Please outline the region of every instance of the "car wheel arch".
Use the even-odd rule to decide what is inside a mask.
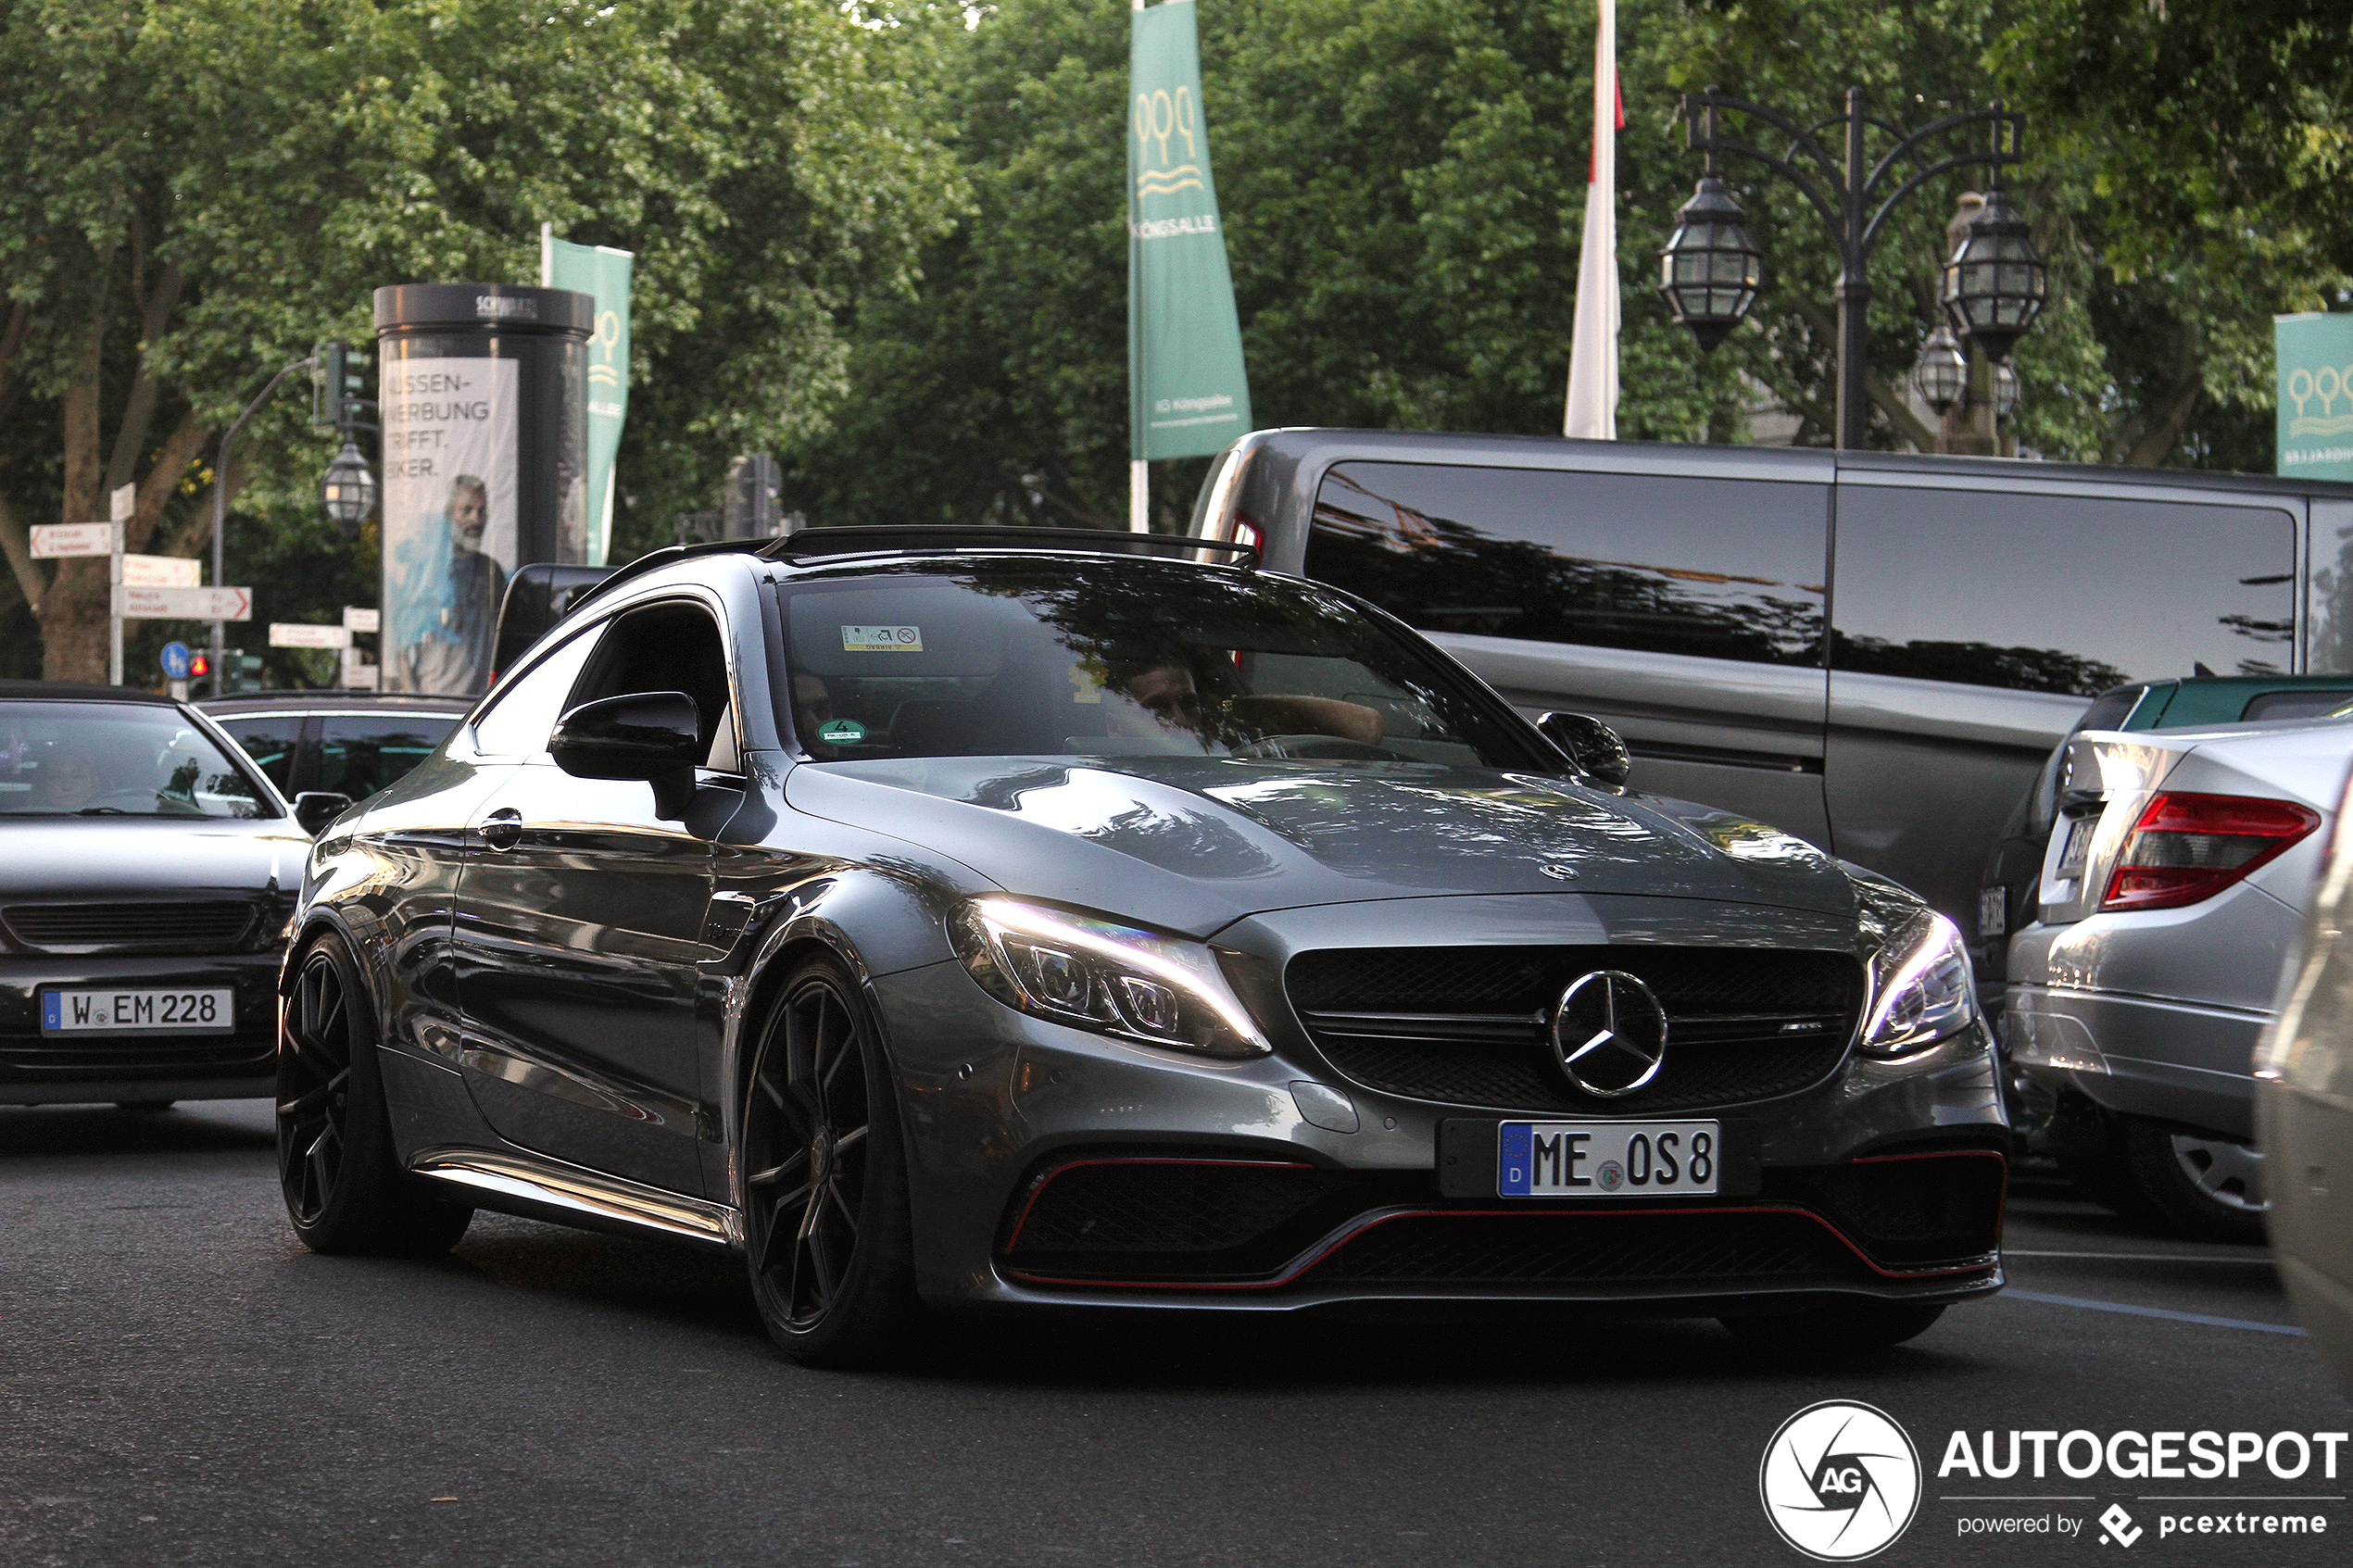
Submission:
[[[730,1033],[724,1078],[730,1098],[724,1110],[730,1131],[730,1164],[736,1164],[759,1034],[781,1002],[784,985],[805,960],[816,956],[830,959],[848,972],[890,1073],[892,1113],[903,1122],[904,1109],[896,1086],[899,1059],[872,994],[872,972],[847,932],[818,911],[804,909],[770,934],[742,984],[743,1003]]]

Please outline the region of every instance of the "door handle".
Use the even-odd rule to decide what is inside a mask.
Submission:
[[[493,811],[482,822],[479,829],[482,838],[489,847],[499,850],[510,849],[521,840],[522,830],[521,812],[509,807]]]

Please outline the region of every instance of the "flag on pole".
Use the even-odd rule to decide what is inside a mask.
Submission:
[[[1226,245],[1217,207],[1202,103],[1194,0],[1173,0],[1133,12],[1128,128],[1131,457],[1137,460],[1212,455],[1252,428],[1250,403]]]
[[[587,398],[585,471],[587,535],[585,551],[586,565],[606,565],[611,533],[615,458],[625,421],[629,380],[630,303],[635,255],[613,247],[582,245],[554,238],[551,225],[542,223],[542,285],[590,294],[596,298],[595,324],[587,348],[585,371]]]
[[[1615,62],[1616,0],[1598,0],[1593,99],[1593,132],[1591,172],[1583,227],[1564,430],[1567,436],[1616,440],[1616,410],[1618,397],[1619,282],[1616,261],[1615,188],[1615,140],[1624,119]]]

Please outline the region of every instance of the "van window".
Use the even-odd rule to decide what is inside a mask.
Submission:
[[[1345,463],[1333,467],[1319,488],[1306,559],[1307,574],[1363,596],[1419,630],[1576,644],[1780,664],[1819,664],[1823,633],[1827,486],[1806,483],[1395,463]]]
[[[2293,665],[2295,524],[2287,513],[2274,509],[1908,487],[1841,485],[1835,537],[1832,668],[2028,691],[2090,696],[2129,681],[2199,674],[2258,675],[2287,671]]]

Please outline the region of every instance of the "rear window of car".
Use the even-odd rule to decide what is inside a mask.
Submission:
[[[2353,685],[2341,689],[2273,692],[2259,694],[2248,702],[2241,716],[2243,721],[2296,720],[2326,716],[2353,700]]]
[[[294,787],[293,774],[303,720],[300,715],[269,714],[220,720],[221,726],[282,792],[290,795]]]
[[[1335,464],[1319,487],[1306,557],[1307,574],[1360,595],[1420,630],[1785,664],[1820,664],[1826,596],[1827,486],[1812,483],[1455,466],[1367,462]]]
[[[2296,529],[2290,515],[2278,509],[1919,487],[1841,485],[1835,545],[1832,669],[2088,697],[2121,684],[2198,674],[2268,675],[2287,671],[2293,659]]]
[[[459,716],[387,712],[381,715],[327,715],[321,720],[319,788],[361,800],[394,783],[428,757],[454,727]]]

